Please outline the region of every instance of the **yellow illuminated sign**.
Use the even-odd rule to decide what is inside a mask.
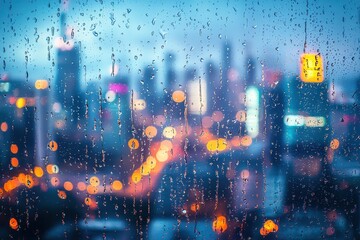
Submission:
[[[301,58],[300,69],[300,77],[303,82],[314,83],[319,83],[323,82],[324,78],[323,63],[322,57],[318,54],[302,54]]]

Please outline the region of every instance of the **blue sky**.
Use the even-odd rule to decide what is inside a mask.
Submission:
[[[355,0],[350,1],[322,0],[309,0],[308,14],[306,18],[306,0],[289,1],[285,0],[261,1],[199,1],[102,1],[98,0],[80,1],[71,0],[68,4],[67,11],[68,19],[67,24],[74,29],[74,39],[77,43],[81,42],[81,64],[86,66],[88,80],[98,80],[99,74],[106,76],[110,74],[111,54],[115,53],[115,58],[121,73],[130,73],[135,82],[139,77],[139,70],[145,65],[153,63],[158,67],[160,77],[164,66],[163,60],[165,52],[172,51],[176,53],[177,59],[176,64],[179,71],[190,66],[202,70],[206,61],[211,59],[215,62],[221,62],[221,45],[227,40],[233,44],[233,64],[239,71],[240,77],[244,75],[246,53],[250,52],[257,58],[259,73],[262,62],[264,67],[279,69],[287,75],[297,74],[299,57],[303,50],[305,35],[305,22],[307,18],[307,52],[320,51],[324,58],[327,79],[337,81],[352,78],[358,76],[358,66],[360,66],[359,45],[360,39],[360,26],[359,22],[360,2]],[[2,61],[6,62],[6,72],[23,77],[28,70],[30,80],[42,78],[53,80],[57,69],[51,65],[55,57],[55,49],[52,45],[59,34],[59,18],[57,14],[66,7],[58,1],[14,1],[0,0],[0,10],[1,32],[0,45],[2,50],[0,55],[1,65],[0,72],[4,72]],[[48,47],[50,47],[50,62],[48,58]],[[53,37],[51,31],[52,27],[55,32]],[[26,55],[29,59],[26,65]]]

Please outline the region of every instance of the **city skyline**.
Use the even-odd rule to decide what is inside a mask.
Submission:
[[[97,81],[99,74],[105,76],[110,75],[112,62],[111,57],[114,53],[116,63],[120,68],[120,73],[124,74],[130,72],[132,79],[138,77],[138,71],[148,64],[155,64],[162,72],[165,52],[173,51],[178,57],[177,69],[196,66],[202,71],[202,59],[211,59],[216,62],[221,61],[221,47],[224,41],[231,41],[234,49],[234,66],[240,68],[246,65],[247,50],[256,57],[257,65],[277,69],[289,75],[297,74],[298,68],[298,59],[303,50],[305,37],[307,34],[307,52],[321,52],[325,60],[326,78],[336,81],[356,77],[356,65],[360,65],[358,55],[351,48],[359,37],[359,23],[357,2],[353,2],[354,7],[350,9],[345,7],[343,12],[336,9],[344,7],[336,1],[328,6],[318,1],[310,9],[306,18],[306,6],[291,0],[292,9],[298,9],[298,17],[279,5],[283,2],[279,0],[272,3],[272,7],[264,5],[265,13],[258,8],[254,9],[254,3],[250,2],[239,3],[227,8],[219,8],[219,13],[215,12],[217,4],[208,6],[208,11],[201,11],[201,2],[194,2],[192,6],[170,3],[154,5],[154,13],[147,12],[148,4],[123,3],[107,4],[89,5],[86,11],[93,12],[89,23],[84,25],[86,20],[77,2],[69,1],[67,11],[70,19],[66,25],[70,27],[68,32],[81,47],[81,66],[86,65],[88,81]],[[55,43],[60,34],[58,15],[65,9],[55,1],[47,3],[34,2],[30,7],[37,8],[41,6],[36,12],[38,16],[23,11],[16,1],[7,15],[0,16],[4,32],[12,32],[16,29],[22,29],[14,35],[6,34],[0,43],[4,51],[0,57],[3,63],[1,72],[6,71],[24,78],[27,70],[31,79],[53,79],[56,71],[52,65],[55,58]],[[293,18],[292,25],[273,29],[272,24],[278,27],[288,16]],[[181,20],[177,25],[172,26],[173,21],[166,22],[166,19]],[[29,62],[23,61],[13,63],[13,59],[24,59],[26,55]],[[265,12],[273,16],[272,21],[266,21]],[[197,12],[198,21],[188,15]],[[9,9],[10,5],[6,1],[2,3],[5,9]],[[34,27],[28,28],[26,22],[33,22]],[[181,29],[187,28],[191,26],[187,33],[183,34]],[[213,16],[217,17],[217,21],[208,21]],[[307,33],[303,26],[307,20]],[[221,13],[226,13],[227,19],[223,18]],[[44,21],[48,17],[53,20],[49,22]],[[35,52],[35,48],[44,50]],[[349,39],[345,36],[356,36]],[[347,23],[341,26],[343,20]],[[314,35],[320,30],[320,35]],[[324,23],[328,23],[324,30]],[[120,12],[115,6],[120,7]],[[165,7],[169,12],[165,13]]]

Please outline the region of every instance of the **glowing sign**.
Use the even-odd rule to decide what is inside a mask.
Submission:
[[[287,115],[284,117],[284,121],[285,125],[290,126],[297,126],[295,127],[303,126],[305,124],[305,120],[303,116],[299,115]]]
[[[191,81],[188,83],[188,87],[187,91],[188,95],[188,99],[189,113],[198,115],[206,113],[207,109],[207,95],[206,90],[207,92],[207,86],[205,81],[201,79],[201,82],[195,81]]]
[[[10,87],[10,83],[8,82],[2,82],[4,83],[0,83],[0,92],[9,92]]]
[[[300,77],[303,82],[312,83],[318,83],[323,82],[324,78],[323,62],[322,57],[318,54],[302,54],[300,61]]]
[[[299,127],[303,126],[310,127],[324,127],[326,122],[324,117],[318,116],[312,116],[292,115],[286,115],[284,118],[284,122],[286,126],[293,127]]]
[[[246,123],[246,128],[250,137],[255,138],[259,133],[259,106],[260,96],[259,91],[256,87],[250,86],[246,91],[246,103],[247,110],[246,115],[247,117],[245,121]]]
[[[126,94],[128,91],[128,86],[126,84],[118,83],[112,83],[110,84],[109,85],[109,90],[114,92],[117,93],[122,94]]]
[[[308,127],[324,127],[325,125],[325,118],[323,117],[305,117],[305,125]]]

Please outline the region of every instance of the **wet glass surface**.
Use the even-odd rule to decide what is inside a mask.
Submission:
[[[222,1],[80,1],[71,0],[53,1],[16,1],[0,0],[0,175],[0,239],[359,239],[360,124],[359,120],[360,84],[359,71],[360,1],[330,1],[326,0]]]

